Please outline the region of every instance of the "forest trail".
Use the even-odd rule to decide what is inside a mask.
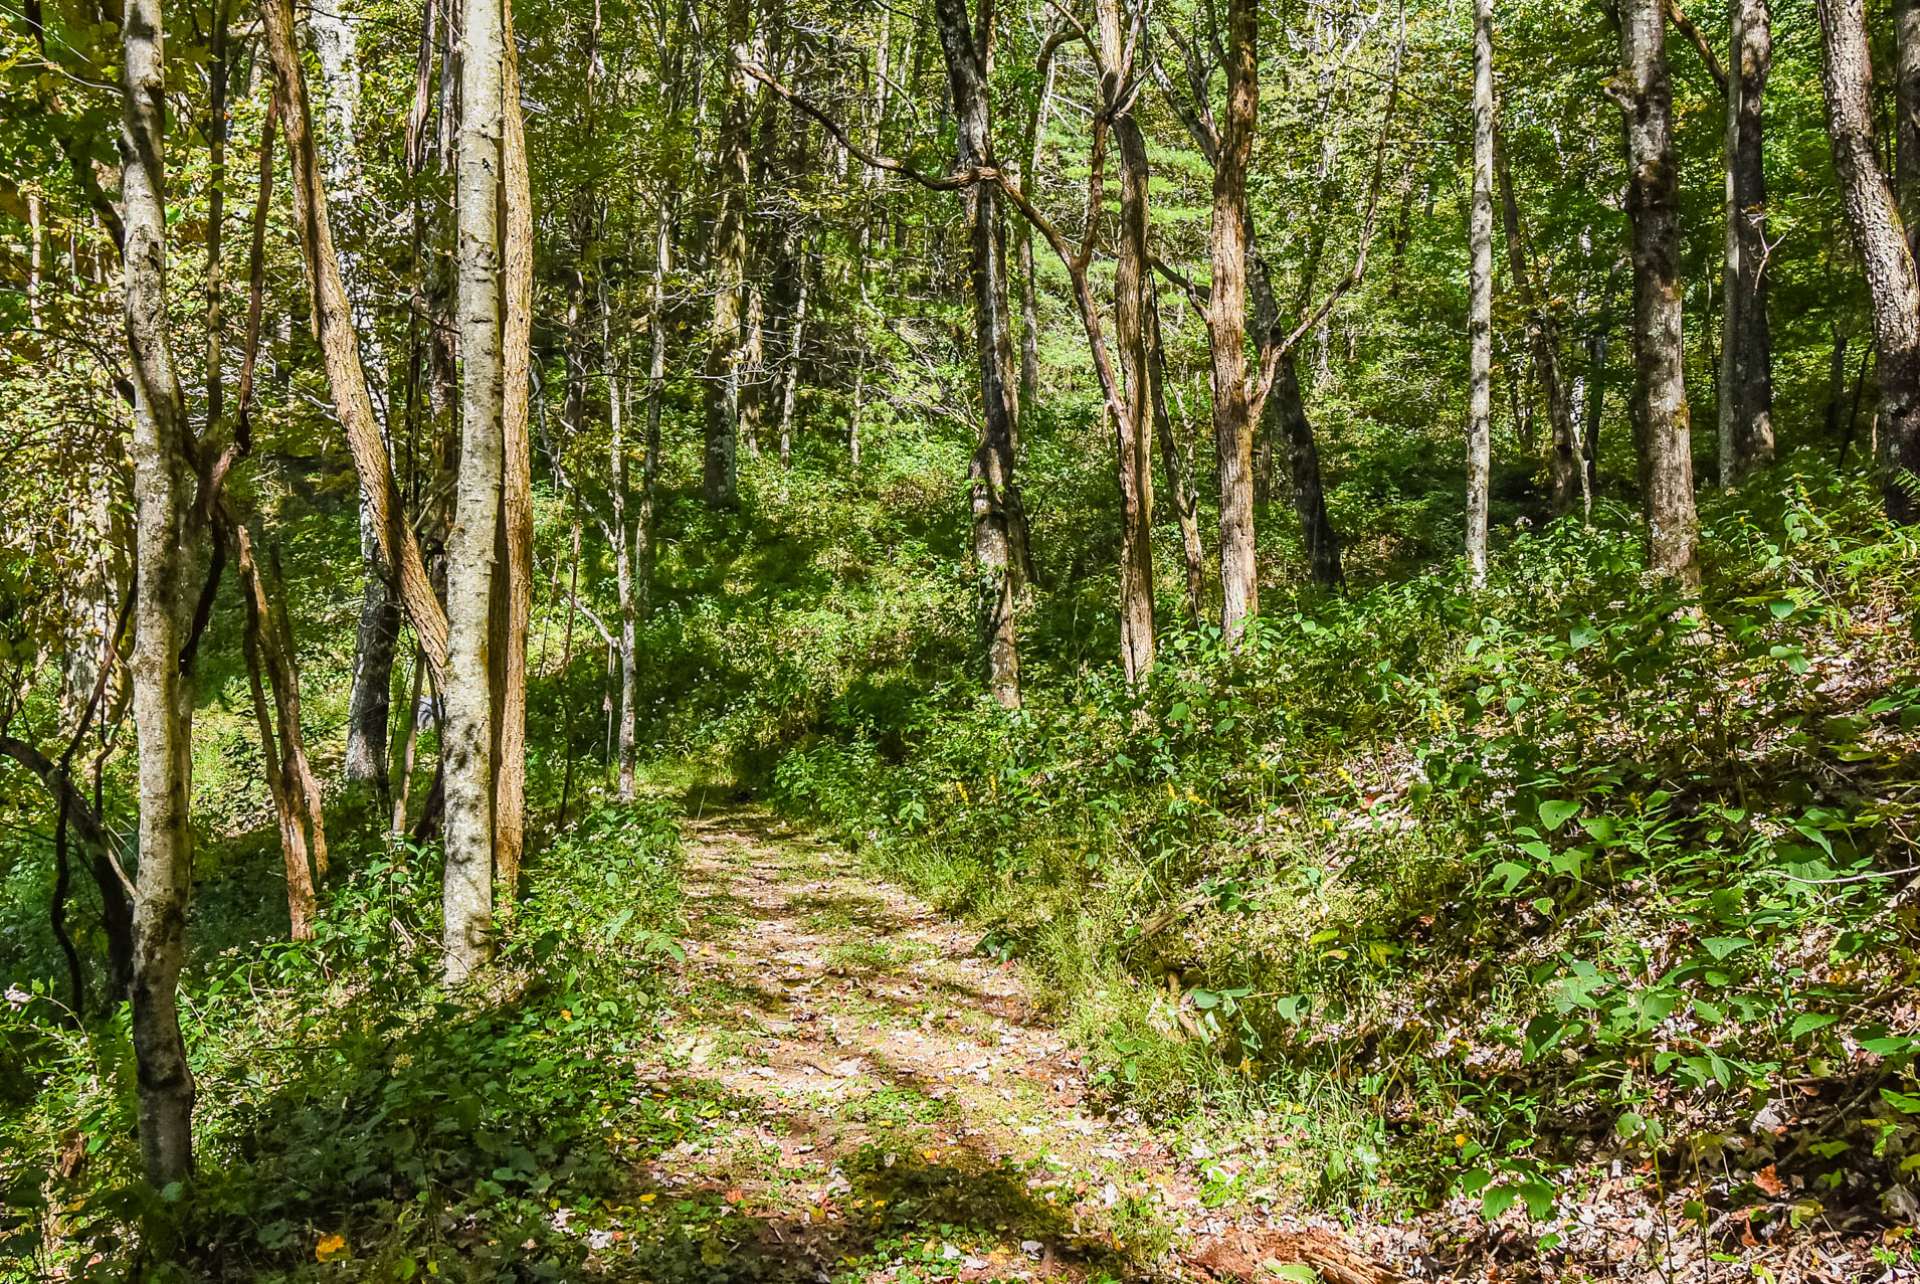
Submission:
[[[864,876],[852,854],[794,831],[759,809],[732,809],[688,818],[686,885],[690,939],[652,1085],[671,1094],[691,1079],[720,1094],[704,1130],[656,1160],[648,1179],[689,1208],[726,1204],[725,1227],[701,1240],[705,1278],[839,1280],[1090,1280],[1274,1278],[1273,1263],[1307,1259],[1334,1281],[1386,1279],[1357,1261],[1343,1271],[1338,1244],[1322,1237],[1239,1231],[1226,1209],[1204,1208],[1192,1164],[1145,1124],[1096,1113],[1084,1070],[1061,1032],[1046,1021],[1017,969],[976,955],[974,935],[899,889]]]

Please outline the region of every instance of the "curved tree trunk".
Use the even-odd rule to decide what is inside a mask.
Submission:
[[[1920,472],[1920,285],[1900,212],[1876,154],[1871,99],[1871,64],[1862,0],[1819,0],[1818,10],[1824,38],[1823,78],[1836,172],[1840,178],[1849,224],[1862,260],[1870,296],[1880,392],[1886,508],[1890,520],[1909,524],[1920,518],[1920,496],[1915,495]]]

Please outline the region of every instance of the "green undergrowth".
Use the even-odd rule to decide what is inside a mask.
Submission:
[[[838,832],[878,865],[981,923],[984,951],[1026,958],[1118,1092],[1161,1108],[1239,1102],[1291,1138],[1295,1186],[1329,1205],[1424,1205],[1450,1192],[1478,1196],[1490,1216],[1523,1203],[1544,1234],[1589,1162],[1614,1158],[1658,1172],[1725,1164],[1720,1201],[1791,1178],[1797,1219],[1846,1205],[1900,1221],[1920,1184],[1916,914],[1920,693],[1914,614],[1920,542],[1880,520],[1868,488],[1811,463],[1791,463],[1703,511],[1704,582],[1696,596],[1648,578],[1630,514],[1603,505],[1592,527],[1566,521],[1501,546],[1491,584],[1476,593],[1453,570],[1268,611],[1235,647],[1205,629],[1167,637],[1152,683],[1136,694],[1102,675],[1036,690],[1017,714],[939,693],[905,704],[846,699],[772,773],[775,801]]]
[[[221,944],[222,916],[238,912],[215,887],[197,906],[194,939],[208,941],[182,978],[182,1022],[196,1077],[198,1171],[193,1183],[153,1193],[140,1178],[133,1117],[133,1066],[125,1015],[76,1027],[45,985],[13,990],[0,1011],[0,1054],[6,1083],[38,1086],[0,1112],[0,1170],[7,1212],[0,1224],[0,1279],[550,1278],[575,1270],[591,1248],[586,1231],[631,1184],[632,1149],[670,1146],[686,1130],[664,1103],[632,1093],[633,1062],[655,1039],[658,978],[680,928],[679,844],[672,814],[655,804],[598,810],[547,845],[529,866],[526,893],[502,933],[502,965],[482,993],[450,995],[438,984],[438,852],[402,847],[361,859],[327,891],[313,942],[250,939]],[[254,878],[247,895],[273,895],[271,881]]]

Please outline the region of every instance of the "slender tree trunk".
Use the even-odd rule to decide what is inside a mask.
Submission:
[[[1214,167],[1210,236],[1212,283],[1207,309],[1212,365],[1213,413],[1219,491],[1222,630],[1230,639],[1239,636],[1247,619],[1259,610],[1253,502],[1252,450],[1255,421],[1249,386],[1246,348],[1248,226],[1247,179],[1258,109],[1258,0],[1229,0],[1227,11],[1226,88],[1224,115]]]
[[[780,412],[779,455],[782,468],[790,468],[795,416],[799,386],[799,376],[807,329],[810,274],[810,261],[804,240],[799,240],[796,291],[788,332],[788,351],[784,370]]]
[[[1018,255],[1022,294],[1021,360],[1019,390],[1019,405],[1032,407],[1038,394],[1038,286],[1033,247],[1033,228],[1023,221],[1020,226]],[[1026,174],[1029,179],[1038,174],[1046,127],[1055,83],[1057,62],[1049,57],[1029,124],[1030,153]]]
[[[1895,193],[1910,252],[1920,258],[1920,0],[1893,0],[1896,68],[1894,78],[1895,140]]]
[[[1906,525],[1920,519],[1920,495],[1915,474],[1920,472],[1920,282],[1897,202],[1876,156],[1871,97],[1871,65],[1863,0],[1819,0],[1818,9],[1824,40],[1823,77],[1834,158],[1852,234],[1862,261],[1869,290],[1878,370],[1885,502],[1889,520]]]
[[[609,345],[603,353],[610,392],[609,406],[611,425],[610,464],[613,549],[619,617],[619,651],[621,683],[618,736],[618,783],[620,801],[632,801],[635,791],[637,700],[636,613],[632,557],[634,541],[628,527],[627,503],[630,481],[624,426],[624,386]]]
[[[1185,573],[1186,601],[1191,622],[1198,623],[1204,616],[1205,574],[1205,553],[1199,528],[1190,452],[1183,448],[1167,406],[1164,350],[1157,293],[1150,293],[1147,300],[1146,356],[1153,420],[1167,481],[1167,490],[1173,504],[1180,533]]]
[[[1124,400],[1110,398],[1125,414],[1112,416],[1121,513],[1120,570],[1120,634],[1123,671],[1130,685],[1144,681],[1156,658],[1151,535],[1153,384],[1149,355],[1149,328],[1154,306],[1148,243],[1150,170],[1144,134],[1131,110],[1117,108],[1126,92],[1125,45],[1120,0],[1096,0],[1095,7],[1103,99],[1115,109],[1110,120],[1120,164],[1120,195],[1114,282],[1114,337],[1125,387]]]
[[[1507,161],[1503,151],[1496,146],[1496,172],[1503,212],[1510,268],[1516,293],[1525,314],[1533,366],[1538,372],[1550,428],[1547,456],[1551,501],[1555,515],[1563,515],[1572,509],[1578,483],[1579,447],[1575,413],[1569,397],[1569,389],[1561,368],[1559,331],[1546,302],[1534,288],[1518,206]]]
[[[29,237],[28,311],[30,324],[37,331],[42,325],[41,301],[43,274],[43,225],[42,202],[38,192],[28,192],[27,198]]]
[[[1641,490],[1647,510],[1650,566],[1656,573],[1694,582],[1699,574],[1694,563],[1697,523],[1693,489],[1689,408],[1684,383],[1683,290],[1680,282],[1677,174],[1671,135],[1671,95],[1665,48],[1665,17],[1661,0],[1621,0],[1620,13],[1622,68],[1616,92],[1626,125],[1629,184],[1627,206],[1631,226],[1635,316],[1633,332],[1636,373],[1633,420],[1638,438]]]
[[[288,147],[295,220],[311,289],[314,326],[319,335],[337,415],[343,425],[363,496],[373,511],[385,572],[395,580],[409,619],[436,673],[445,667],[448,625],[394,480],[389,453],[373,408],[338,256],[334,246],[318,154],[313,136],[305,76],[294,44],[291,0],[263,0],[261,11]]]
[[[287,891],[290,940],[312,939],[315,908],[315,889],[302,813],[302,799],[287,779],[283,766],[280,735],[276,730],[263,679],[263,651],[268,647],[266,594],[246,529],[237,523],[229,530],[233,538],[245,620],[243,645],[257,729],[260,737],[263,772],[279,826]]]
[[[405,707],[405,719],[394,760],[397,766],[397,780],[392,789],[393,799],[389,833],[396,837],[406,833],[408,809],[413,775],[415,769],[420,729],[420,709],[427,667],[424,656],[416,649],[408,701]]]
[[[347,782],[369,788],[383,801],[389,788],[386,755],[393,664],[400,612],[381,554],[375,507],[363,498],[360,507],[361,552],[365,574],[351,682],[344,769]],[[360,94],[356,26],[347,12],[347,0],[318,0],[305,13],[322,85],[327,129],[320,141],[334,218],[349,224],[356,217],[360,172],[356,133]],[[357,334],[372,337],[372,316],[356,255],[343,248],[341,269]]]
[[[664,398],[666,339],[664,312],[667,277],[671,269],[673,212],[672,200],[663,193],[660,200],[655,231],[655,260],[648,302],[650,341],[649,382],[647,420],[638,507],[634,527],[634,574],[636,581],[636,610],[643,620],[650,615],[654,560],[654,516],[661,438],[661,424]]]
[[[164,36],[160,0],[127,0],[122,24],[124,89],[120,147],[124,217],[125,320],[133,387],[137,602],[132,673],[138,746],[139,852],[133,922],[132,1038],[137,1066],[138,1132],[147,1179],[156,1188],[190,1177],[193,1165],[191,1123],[195,1089],[177,1014],[177,985],[183,962],[193,852],[189,805],[193,703],[190,675],[181,671],[198,531],[188,524],[192,496],[186,411],[171,347],[166,296]]]
[[[1492,0],[1475,0],[1473,110],[1474,132],[1473,171],[1469,233],[1469,297],[1470,382],[1467,441],[1465,549],[1472,583],[1477,587],[1485,584],[1488,558],[1491,420],[1492,196],[1493,166]]]
[[[494,731],[493,678],[489,663],[493,591],[503,493],[503,384],[501,314],[501,218],[504,51],[502,0],[462,0],[461,116],[457,137],[457,301],[461,370],[461,446],[453,528],[447,546],[448,665],[443,690],[448,711],[442,751],[446,777],[445,874],[443,890],[445,975],[458,984],[489,959],[492,948],[492,888],[495,856],[493,765]]]
[[[1311,581],[1322,588],[1334,588],[1345,582],[1340,541],[1327,509],[1316,438],[1307,415],[1293,352],[1283,353],[1277,366],[1275,382],[1262,413],[1262,432],[1286,442],[1292,500],[1301,528]]]
[[[729,58],[721,121],[716,142],[719,203],[709,265],[714,295],[704,372],[705,440],[703,491],[709,505],[729,508],[737,502],[737,451],[740,420],[742,361],[742,304],[747,251],[746,204],[749,197],[748,116],[746,77],[736,60]],[[749,34],[748,0],[725,0],[725,36],[729,49],[745,45]]]
[[[1025,531],[1014,481],[1015,395],[1004,230],[998,190],[991,184],[975,183],[963,192],[970,240],[970,285],[974,303],[976,352],[981,383],[982,423],[970,467],[974,570],[978,578],[979,625],[989,693],[1003,707],[1017,707],[1021,701],[1015,623],[1015,602],[1021,563],[1019,537]],[[945,55],[958,136],[959,166],[968,168],[992,165],[988,68],[989,30],[975,34],[965,0],[935,0],[935,13]]]
[[[1763,159],[1763,97],[1772,59],[1769,0],[1731,0],[1729,8],[1731,40],[1727,84],[1725,248],[1722,357],[1718,417],[1721,486],[1730,487],[1773,458],[1771,339],[1767,310],[1766,190]]]
[[[529,409],[534,242],[530,182],[510,0],[498,0],[502,19],[502,69],[500,177],[502,267],[501,290],[501,415],[502,483],[490,653],[495,697],[493,788],[496,898],[502,914],[510,912],[516,896],[525,843],[527,647],[533,588],[533,527]]]

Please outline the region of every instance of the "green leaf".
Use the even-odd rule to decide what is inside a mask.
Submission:
[[[1533,1177],[1519,1183],[1519,1194],[1526,1205],[1531,1218],[1536,1221],[1544,1220],[1551,1215],[1555,1202],[1555,1193],[1551,1185],[1541,1178]]]
[[[1827,1027],[1835,1023],[1838,1019],[1837,1015],[1814,1013],[1801,1013],[1791,1024],[1788,1036],[1790,1040],[1797,1040],[1807,1034]]]
[[[1563,800],[1542,800],[1538,805],[1538,813],[1541,823],[1550,831],[1557,831],[1581,809],[1578,802]]]
[[[1920,1114],[1920,1096],[1902,1093],[1884,1087],[1880,1089],[1881,1098],[1900,1112],[1907,1114]]]
[[[1569,647],[1576,652],[1586,649],[1594,644],[1598,639],[1599,635],[1598,630],[1590,625],[1583,624],[1574,626],[1569,632]]]
[[[1512,1186],[1498,1186],[1487,1189],[1482,1198],[1482,1215],[1488,1222],[1494,1221],[1512,1207],[1518,1198],[1518,1193]]]
[[[1273,1277],[1282,1280],[1290,1281],[1294,1284],[1321,1284],[1321,1277],[1312,1267],[1293,1262],[1292,1264],[1273,1264],[1267,1268]]]
[[[1495,865],[1489,874],[1489,881],[1495,878],[1505,879],[1505,884],[1502,890],[1510,895],[1532,872],[1528,867],[1511,861],[1504,861]]]

